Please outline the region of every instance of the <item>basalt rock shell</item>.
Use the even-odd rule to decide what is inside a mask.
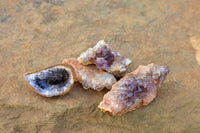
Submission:
[[[104,95],[103,100],[98,107],[104,112],[106,112],[110,115],[112,116],[116,115],[120,115],[129,111],[135,110],[135,109],[145,105],[148,105],[156,96],[157,91],[160,86],[165,79],[166,75],[170,72],[167,66],[160,66],[152,64],[150,64],[146,66],[140,66],[134,71],[128,74],[113,85],[111,91]]]
[[[47,97],[51,97],[56,96],[63,95],[70,91],[70,90],[74,83],[75,77],[74,70],[70,65],[64,64],[57,64],[43,69],[32,72],[26,73],[24,76],[26,81],[28,85],[31,89],[32,90],[40,95]]]

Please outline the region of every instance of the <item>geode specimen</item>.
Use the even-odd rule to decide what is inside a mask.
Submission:
[[[112,86],[112,90],[105,94],[103,100],[98,107],[104,112],[106,112],[110,114],[111,115],[119,115],[129,111],[135,110],[135,109],[141,107],[139,106],[148,105],[156,96],[156,94],[158,89],[161,85],[166,76],[169,72],[169,70],[167,66],[160,66],[152,64],[150,64],[146,66],[140,66],[134,71],[128,74]]]
[[[106,44],[104,40],[100,40],[93,48],[89,48],[87,51],[82,53],[78,59],[78,61],[84,65],[92,64],[96,64],[97,68],[101,69],[99,70],[104,70],[109,72],[110,73],[114,74],[115,76],[120,77],[123,72],[125,72],[128,65],[131,64],[131,60],[120,55],[119,52],[115,51],[114,52],[110,46],[111,45]]]
[[[37,93],[41,95],[46,97],[50,97],[54,96],[63,95],[67,93],[71,88],[74,82],[75,75],[74,72],[73,68],[69,65],[59,64],[44,69],[33,72],[27,73],[25,74],[25,78],[31,89]]]
[[[101,70],[97,69],[96,66],[92,65],[84,66],[79,63],[75,58],[71,58],[69,59],[65,59],[61,62],[64,64],[68,64],[72,66],[74,68],[76,76],[76,80],[82,83],[84,89],[92,88],[93,89],[99,91],[103,89],[104,88],[111,89],[111,87],[116,81],[115,77],[111,74]]]

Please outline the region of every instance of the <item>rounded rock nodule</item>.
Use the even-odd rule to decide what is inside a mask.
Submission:
[[[66,94],[71,88],[73,86],[75,77],[74,70],[70,65],[64,64],[57,64],[43,69],[32,72],[26,73],[24,76],[29,86],[32,90],[40,95],[47,97],[50,97],[62,95]]]

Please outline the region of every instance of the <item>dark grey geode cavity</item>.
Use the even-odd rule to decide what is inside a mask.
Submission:
[[[54,96],[63,95],[69,91],[74,82],[74,72],[73,68],[69,65],[58,64],[60,65],[55,65],[44,69],[29,73],[25,74],[25,78],[27,82],[34,91],[39,94],[46,97],[50,97]]]

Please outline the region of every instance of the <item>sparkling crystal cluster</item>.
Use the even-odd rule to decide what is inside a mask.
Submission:
[[[156,97],[157,90],[161,85],[169,72],[168,66],[162,66],[151,64],[144,66],[140,65],[136,70],[126,75],[122,79],[121,77],[126,70],[128,66],[133,62],[125,57],[120,55],[118,51],[113,51],[110,45],[109,45],[103,40],[101,40],[93,47],[82,53],[78,59],[74,58],[64,59],[60,65],[55,65],[44,69],[29,73],[25,74],[25,78],[30,87],[37,93],[43,96],[48,97],[62,95],[68,92],[73,85],[75,81],[80,82],[85,90],[90,88],[94,90],[100,91],[104,88],[111,90],[103,96],[103,100],[98,106],[102,112],[106,112],[112,116],[119,115],[136,109],[142,106],[147,105]],[[121,78],[118,82],[114,77]]]
[[[64,59],[62,63],[64,64],[68,64],[72,66],[74,68],[76,76],[76,80],[82,83],[84,89],[92,88],[93,89],[99,91],[103,89],[104,88],[111,89],[112,86],[116,81],[115,77],[111,74],[109,73],[98,69],[96,66],[92,65],[85,66],[81,64],[75,58],[72,58],[68,59]]]
[[[120,77],[122,73],[126,71],[127,66],[131,64],[132,61],[125,57],[120,55],[120,53],[116,51],[113,51],[110,45],[106,44],[104,40],[100,40],[93,48],[89,48],[87,51],[82,53],[78,59],[78,61],[84,65],[92,64],[96,64],[97,68],[101,69],[99,70],[104,70],[115,75],[115,76]]]
[[[169,72],[169,70],[167,66],[160,66],[152,64],[150,64],[146,66],[140,66],[134,71],[128,74],[112,86],[112,89],[104,96],[103,100],[98,107],[102,110],[102,111],[107,112],[111,115],[119,115],[129,111],[135,110],[135,109],[141,107],[139,106],[147,105],[156,97],[156,93],[158,89],[161,85],[166,76]]]

